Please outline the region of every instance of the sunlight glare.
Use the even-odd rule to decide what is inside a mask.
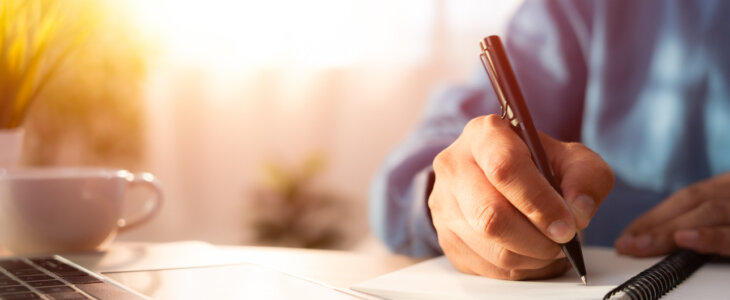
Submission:
[[[281,0],[251,1],[209,0],[137,0],[134,9],[141,28],[161,44],[167,55],[176,61],[194,65],[201,65],[220,70],[245,68],[249,69],[295,63],[316,67],[344,66],[353,63],[358,53],[353,32],[359,31],[355,24],[349,21],[354,13],[354,0],[319,0],[306,2]]]

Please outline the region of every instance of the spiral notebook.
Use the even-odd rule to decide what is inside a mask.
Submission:
[[[572,270],[558,278],[534,281],[507,281],[463,274],[454,269],[445,257],[434,258],[398,271],[355,285],[351,289],[389,299],[601,299],[608,293],[626,282],[631,278],[653,266],[664,258],[645,258],[641,259],[619,256],[610,248],[585,247],[584,252],[588,274],[588,286],[584,286]],[[727,280],[730,276],[730,264],[710,262],[701,267],[692,275],[660,299],[727,299],[730,294],[730,285]]]
[[[620,299],[649,300],[659,299],[672,290],[692,275],[695,271],[701,267],[710,259],[710,255],[703,255],[687,249],[682,249],[673,253],[654,265],[631,278],[608,293],[604,296],[603,300]]]

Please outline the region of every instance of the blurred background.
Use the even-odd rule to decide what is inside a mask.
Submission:
[[[440,85],[463,84],[479,73],[478,42],[485,35],[503,33],[505,25],[521,1],[439,0],[325,0],[305,1],[283,0],[251,1],[219,0],[3,0],[3,49],[13,48],[8,36],[28,31],[37,36],[46,36],[45,18],[52,12],[55,39],[48,38],[46,70],[59,61],[45,85],[32,100],[20,126],[26,130],[23,165],[107,166],[154,173],[162,183],[167,197],[162,212],[153,222],[118,237],[123,240],[164,241],[196,239],[219,244],[273,245],[316,248],[373,249],[379,247],[368,232],[367,200],[371,178],[385,157],[417,122],[424,101]],[[8,13],[29,17],[25,25],[9,25]],[[4,51],[3,65],[14,65],[12,51]]]

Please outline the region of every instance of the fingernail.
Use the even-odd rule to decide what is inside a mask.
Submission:
[[[652,241],[652,237],[650,235],[644,234],[634,239],[633,242],[634,247],[638,250],[643,250],[648,249]]]
[[[699,237],[698,231],[696,230],[681,230],[677,232],[676,231],[675,237],[677,241],[677,243],[681,245],[682,246],[690,246],[695,245]]]
[[[555,259],[560,259],[566,257],[565,253],[563,251],[559,251],[557,255],[556,254]]]
[[[548,228],[548,233],[551,235],[552,239],[558,242],[568,242],[574,233],[570,229],[568,225],[562,220],[559,220],[552,223]]]
[[[593,212],[595,206],[595,202],[589,195],[581,194],[575,198],[572,204],[577,210],[579,212],[587,219],[589,219]]]

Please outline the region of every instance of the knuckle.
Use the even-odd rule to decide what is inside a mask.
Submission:
[[[567,142],[563,144],[564,150],[567,160],[571,162],[583,163],[587,161],[596,161],[596,158],[600,156],[589,148],[583,144],[578,142]]]
[[[613,186],[615,181],[615,176],[611,167],[603,159],[600,155],[581,143],[571,142],[566,144],[569,153],[574,153],[570,156],[573,157],[570,162],[571,167],[582,168],[587,165],[591,167],[590,175],[592,180],[596,182],[601,182],[601,186],[605,187],[605,193],[607,194]]]
[[[433,220],[436,216],[434,215],[438,215],[437,212],[441,211],[441,203],[440,199],[442,198],[438,193],[438,187],[434,187],[434,189],[430,196],[428,197],[427,201],[427,205],[432,214],[432,218]]]
[[[468,135],[469,134],[473,132],[481,132],[488,123],[490,123],[486,121],[491,117],[489,116],[479,116],[469,120],[464,129],[464,133]]]
[[[451,173],[453,167],[452,160],[452,156],[450,148],[447,148],[442,151],[438,153],[434,159],[432,164],[434,171],[434,173],[438,174],[442,174]]]
[[[592,171],[595,180],[600,182],[605,185],[609,191],[613,187],[615,179],[614,173],[610,166],[601,158],[596,153],[596,157],[591,160],[596,162],[595,167]]]
[[[448,192],[444,191],[445,188],[441,186],[437,178],[434,186],[430,194],[426,200],[426,203],[429,209],[434,220],[449,204],[449,200],[453,200]]]
[[[545,205],[539,207],[532,203],[546,203],[546,199],[555,198],[556,193],[552,190],[540,190],[529,196],[531,202],[525,202],[520,209],[526,217],[536,225],[545,224],[545,227],[552,219],[556,219],[564,220],[569,218],[570,214],[568,211],[561,206]]]
[[[593,151],[582,143],[574,142],[568,142],[564,144],[567,151],[571,153],[577,153],[584,152],[593,153]]]
[[[485,126],[489,128],[494,128],[503,126],[505,121],[500,115],[495,114],[491,114],[486,116],[485,116],[481,119],[483,126]]]
[[[476,224],[477,228],[481,230],[488,239],[495,239],[500,237],[503,233],[504,229],[500,221],[501,217],[497,218],[499,214],[497,210],[494,206],[483,206],[477,214]]]
[[[598,160],[603,161],[600,156],[600,155],[584,144],[579,142],[567,142],[563,144],[565,145],[566,152],[571,153],[571,156],[586,160],[596,160],[598,157]]]
[[[499,115],[493,114],[476,117],[470,120],[466,125],[463,131],[463,135],[470,136],[476,135],[481,136],[496,131],[505,130],[506,121],[502,119]]]
[[[521,161],[515,157],[510,150],[511,149],[504,148],[496,150],[487,158],[488,162],[487,174],[493,184],[506,186],[515,180],[515,170],[521,166]]]
[[[554,190],[544,189],[536,189],[535,191],[525,195],[525,200],[520,202],[519,210],[538,230],[546,232],[549,225],[558,220],[562,220],[565,222],[574,218],[565,205],[546,205],[546,203],[555,203],[555,201],[562,201]]]

